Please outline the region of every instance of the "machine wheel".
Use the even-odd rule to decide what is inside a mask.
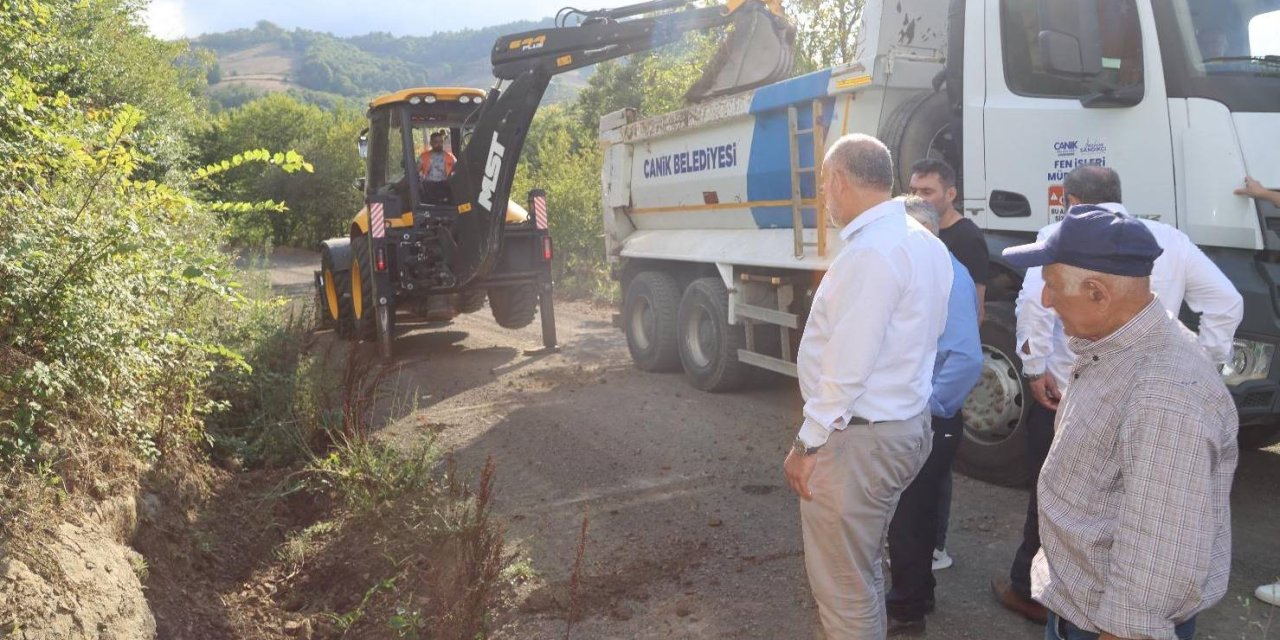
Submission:
[[[487,294],[486,290],[482,289],[465,290],[459,294],[459,311],[462,313],[473,313],[482,310],[486,300]]]
[[[985,318],[980,329],[984,359],[982,376],[964,404],[964,435],[954,465],[958,471],[972,478],[1004,486],[1023,486],[1029,481],[1030,473],[1027,467],[1024,420],[1030,403],[1034,401],[1021,374],[1022,365],[1016,349],[1014,304],[1010,302],[988,302],[985,306]]]
[[[676,326],[681,294],[678,284],[670,275],[659,271],[647,271],[638,274],[628,283],[624,298],[623,320],[628,347],[633,361],[640,370],[651,372],[675,371],[680,365]]]
[[[1259,425],[1241,426],[1238,435],[1238,443],[1241,450],[1250,450],[1261,449],[1269,447],[1280,442],[1280,423],[1270,425]]]
[[[954,114],[946,92],[920,92],[898,107],[889,118],[879,136],[890,149],[894,160],[898,191],[905,191],[911,177],[911,167],[916,161],[926,158],[943,159],[957,171],[957,190],[962,193],[961,169],[963,165],[962,158],[961,121]]]
[[[371,265],[369,237],[362,235],[351,238],[352,260],[350,272],[351,306],[353,310],[354,337],[363,340],[374,340],[377,334],[372,274],[366,273]]]
[[[734,390],[742,386],[751,372],[751,367],[739,361],[737,355],[739,350],[745,347],[744,328],[740,325],[735,326],[728,323],[728,293],[720,278],[709,277],[696,280],[687,288],[682,298],[677,316],[677,328],[680,359],[687,377],[693,386],[704,391],[719,392]]]
[[[538,306],[538,292],[536,283],[492,288],[488,290],[488,297],[491,311],[495,320],[501,327],[509,329],[518,329],[529,325],[534,319]]]
[[[337,270],[330,252],[325,248],[321,254],[322,276],[324,282],[322,316],[329,321],[317,324],[322,327],[331,326],[340,337],[349,338],[354,334],[354,319],[350,291],[350,272]]]

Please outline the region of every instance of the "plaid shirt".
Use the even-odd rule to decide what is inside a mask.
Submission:
[[[1120,330],[1096,342],[1073,338],[1071,348],[1077,355],[1068,392],[1058,412],[1055,439],[1038,481],[1041,547],[1032,568],[1033,597],[1082,629],[1136,639],[1174,640],[1174,625],[1217,603],[1226,592],[1231,556],[1229,493],[1236,464],[1238,418],[1232,398],[1192,334],[1154,301]]]

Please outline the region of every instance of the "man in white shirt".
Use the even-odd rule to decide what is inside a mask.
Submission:
[[[790,486],[800,497],[806,569],[826,635],[830,638],[876,640],[886,636],[883,575],[881,569],[882,541],[902,491],[909,485],[931,452],[929,405],[937,346],[944,327],[953,274],[948,250],[931,232],[907,216],[901,201],[890,201],[894,172],[889,151],[878,139],[864,135],[844,136],[829,149],[822,167],[827,208],[845,243],[817,289],[798,354],[799,381],[804,401],[804,422],[783,467]]]
[[[1230,281],[1186,235],[1170,225],[1142,220],[1164,252],[1155,260],[1150,285],[1167,311],[1177,317],[1184,301],[1195,312],[1200,313],[1198,340],[1211,362],[1220,365],[1230,361],[1234,334],[1243,317],[1243,300]],[[1017,322],[1016,339],[1023,364],[1023,375],[1028,378],[1034,400],[1025,421],[1028,460],[1035,482],[1053,439],[1057,408],[1069,383],[1074,357],[1058,314],[1042,306],[1041,297],[1044,284],[1040,267],[1028,269],[1016,305]],[[1031,563],[1040,547],[1038,508],[1034,488],[1030,496],[1022,540],[1007,579],[996,575],[990,584],[999,603],[1031,620],[1043,623],[1047,612],[1031,598]],[[1074,169],[1066,178],[1064,186],[1069,206],[1092,205],[1117,213],[1127,213],[1121,202],[1121,180],[1113,169],[1091,166]],[[1060,222],[1047,225],[1038,233],[1037,242],[1042,242],[1061,226]]]

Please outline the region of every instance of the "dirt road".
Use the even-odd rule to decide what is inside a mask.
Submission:
[[[499,509],[509,520],[508,535],[535,572],[517,610],[502,620],[499,638],[563,638],[571,572],[583,516],[590,518],[579,599],[584,618],[573,626],[573,638],[815,638],[816,616],[803,570],[797,503],[785,486],[779,465],[794,435],[801,402],[793,383],[783,382],[734,394],[710,395],[688,388],[680,374],[650,375],[631,368],[623,335],[610,324],[612,308],[562,302],[557,308],[562,352],[534,357],[524,352],[541,347],[537,326],[514,332],[499,329],[485,310],[444,327],[406,326],[394,377],[402,393],[418,397],[418,411],[383,426],[380,436],[409,446],[432,431],[465,468],[478,469],[490,455],[498,467]],[[937,611],[928,618],[928,639],[1042,639],[1043,630],[1000,609],[989,597],[987,582],[994,572],[1006,572],[1019,536],[1027,494],[956,477],[949,547],[957,565],[938,574]],[[1219,606],[1201,616],[1200,639],[1280,639],[1280,610],[1251,599],[1252,588],[1280,576],[1280,450],[1243,453],[1233,496],[1235,550],[1231,592]],[[277,284],[299,292],[297,278],[311,274],[302,262],[272,274]]]

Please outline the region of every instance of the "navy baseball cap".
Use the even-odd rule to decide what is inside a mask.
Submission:
[[[1079,205],[1070,210],[1058,228],[1044,241],[1005,249],[1002,254],[1012,265],[1023,268],[1038,267],[1054,263],[1060,263],[1091,271],[1121,276],[1136,277],[1150,276],[1154,262],[1163,252],[1153,235],[1142,221],[1126,214],[1113,212],[1093,205]]]

